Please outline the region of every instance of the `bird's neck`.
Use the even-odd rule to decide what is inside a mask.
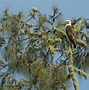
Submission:
[[[71,26],[71,24],[66,24],[66,26],[64,27]]]

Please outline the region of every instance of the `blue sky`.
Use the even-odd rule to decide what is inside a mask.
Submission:
[[[9,11],[15,12],[22,11],[26,13],[32,8],[30,7],[37,7],[41,12],[45,14],[45,13],[49,13],[50,15],[51,11],[51,7],[53,6],[56,6],[60,8],[60,9],[63,13],[64,17],[64,19],[71,19],[73,17],[80,17],[80,16],[88,18],[89,14],[87,10],[89,9],[89,0],[0,0],[0,13],[2,9],[3,11],[5,8],[9,8],[11,10]]]
[[[57,6],[63,14],[64,21],[66,19],[72,19],[74,16],[75,18],[82,17],[89,18],[89,9],[88,11],[89,7],[89,0],[0,0],[0,17],[2,13],[5,8],[9,8],[9,11],[13,13],[20,12],[18,11],[23,11],[25,15],[26,12],[26,14],[30,11],[31,7],[36,7],[44,14],[51,14],[52,10],[53,5],[54,6]],[[82,78],[80,78],[79,81],[80,86],[80,90],[89,90],[89,80],[86,80]],[[73,88],[70,89],[73,90]]]

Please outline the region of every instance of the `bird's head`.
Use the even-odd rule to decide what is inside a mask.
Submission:
[[[66,22],[66,25],[71,25],[71,20],[66,20],[65,24]]]

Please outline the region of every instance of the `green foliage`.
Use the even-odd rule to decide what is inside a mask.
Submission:
[[[78,84],[78,80],[76,78],[75,72],[87,78],[88,75],[83,71],[82,70],[77,68],[75,64],[77,57],[81,57],[80,50],[82,54],[82,57],[86,50],[87,45],[84,41],[86,37],[85,28],[85,20],[84,18],[78,19],[74,25],[74,29],[77,34],[77,47],[75,51],[69,45],[63,22],[59,21],[62,14],[58,10],[58,8],[53,8],[53,13],[47,17],[47,16],[42,14],[37,8],[32,8],[32,9],[29,13],[28,18],[27,16],[24,20],[24,16],[22,12],[20,12],[17,14],[10,14],[6,9],[1,19],[0,20],[0,36],[1,34],[0,41],[0,47],[3,48],[2,56],[3,55],[2,60],[0,60],[0,70],[1,68],[0,75],[0,90],[30,90],[34,88],[38,90],[46,90],[44,89],[51,90],[60,90],[60,88],[67,90],[68,88],[68,83],[67,83],[70,78],[72,78],[75,90],[79,90]],[[22,75],[23,79],[18,78],[20,79],[19,80],[14,76],[18,76]],[[55,57],[57,53],[57,57],[55,59]],[[3,69],[5,69],[5,72],[3,72]],[[67,77],[70,76],[69,78]]]
[[[84,47],[87,47],[87,44],[83,41],[81,39],[77,39],[77,43]]]

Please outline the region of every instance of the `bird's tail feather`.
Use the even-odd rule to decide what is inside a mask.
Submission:
[[[76,44],[75,43],[74,48],[76,48]]]

